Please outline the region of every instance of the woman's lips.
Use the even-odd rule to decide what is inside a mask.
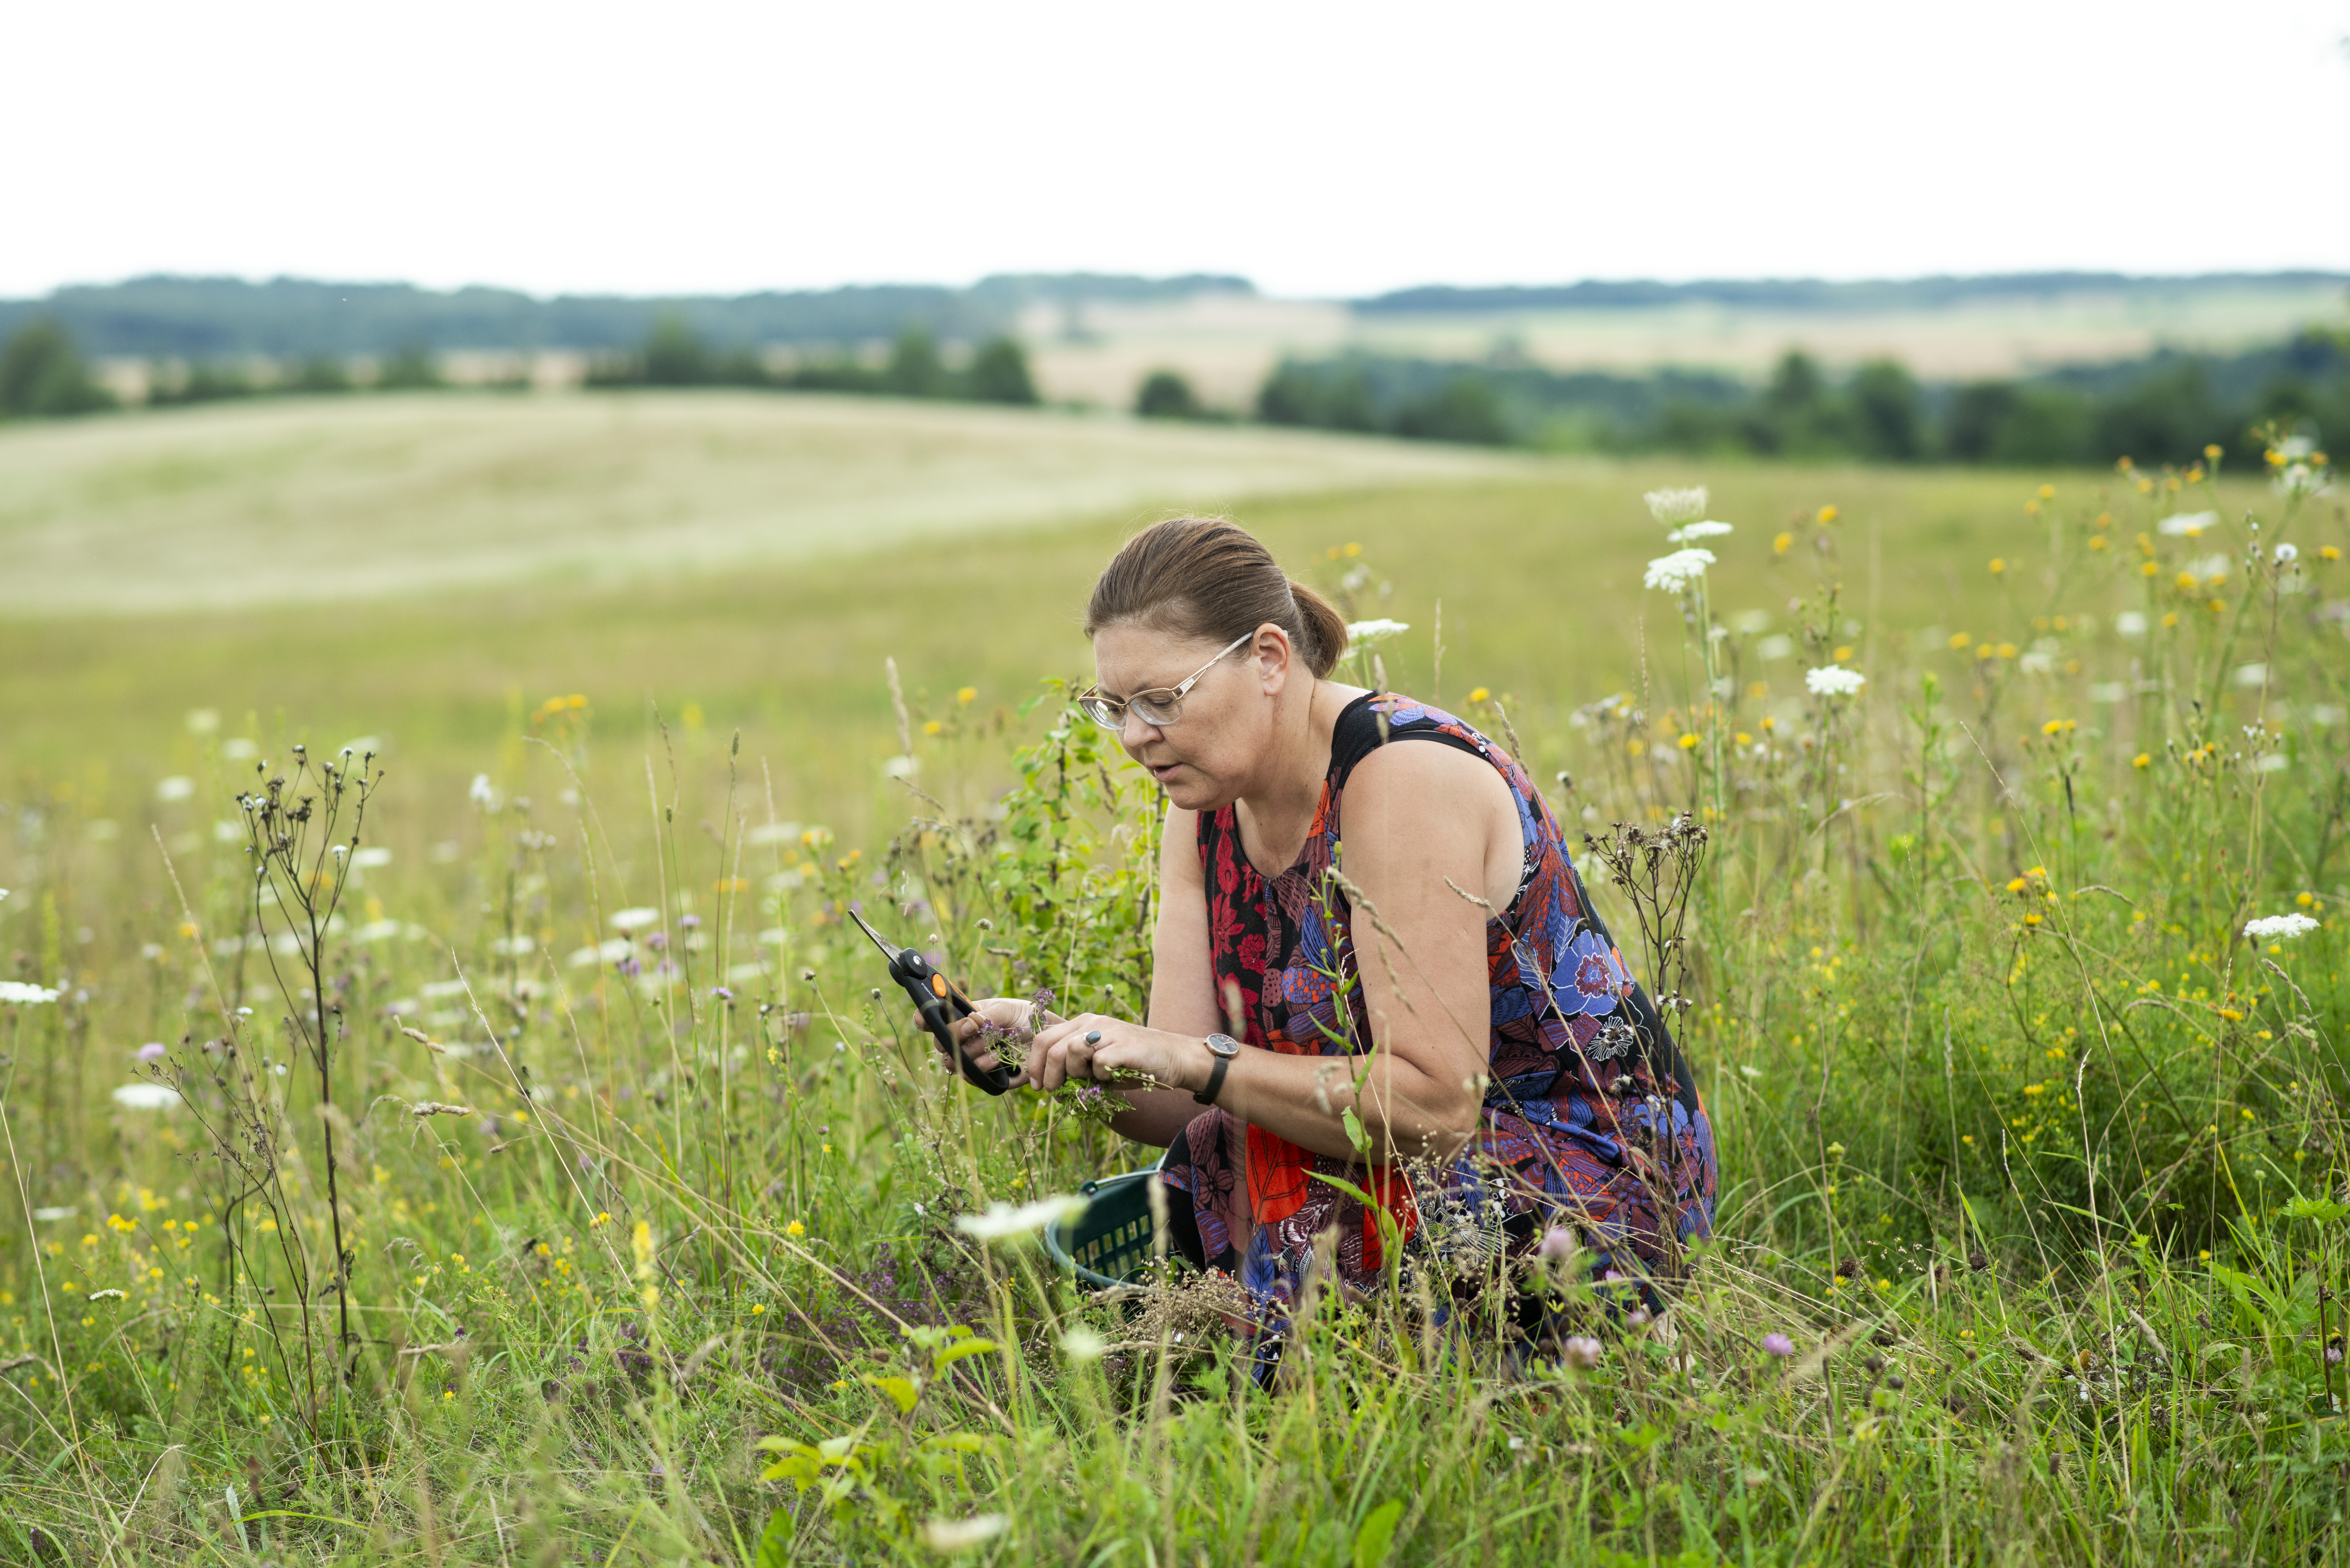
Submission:
[[[1182,764],[1171,762],[1167,763],[1147,764],[1157,779],[1163,783]]]

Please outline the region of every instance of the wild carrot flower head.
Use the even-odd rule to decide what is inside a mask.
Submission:
[[[1805,677],[1807,690],[1814,695],[1826,696],[1852,695],[1857,692],[1866,682],[1866,677],[1859,672],[1833,665],[1811,670]]]
[[[2248,922],[2244,929],[2244,936],[2254,940],[2284,940],[2297,938],[2320,928],[2321,922],[2308,915],[2293,912],[2282,915],[2257,919]]]
[[[57,989],[46,989],[35,984],[11,981],[0,981],[0,1004],[31,1005],[56,1002],[59,993]]]
[[[1644,580],[1645,587],[1678,594],[1686,591],[1702,577],[1706,568],[1717,560],[1711,551],[1694,546],[1683,548],[1649,562]]]
[[[1667,537],[1670,543],[1687,545],[1703,539],[1727,535],[1734,532],[1733,525],[1717,521],[1707,520],[1690,523],[1671,532]]]
[[[1662,489],[1646,493],[1643,498],[1656,521],[1669,526],[1694,522],[1702,517],[1708,504],[1709,493],[1704,486],[1683,489]]]

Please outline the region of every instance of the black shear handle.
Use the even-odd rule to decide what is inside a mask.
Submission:
[[[970,1003],[913,949],[902,949],[890,965],[891,974],[913,1002],[925,1026],[967,1081],[992,1095],[1001,1096],[1011,1086],[1012,1073],[1003,1063],[983,1071],[953,1032],[956,1022],[975,1012]]]

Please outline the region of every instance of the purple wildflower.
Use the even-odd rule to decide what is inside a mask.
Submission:
[[[1571,1336],[1561,1345],[1562,1357],[1566,1365],[1584,1370],[1596,1369],[1604,1352],[1604,1347],[1598,1339],[1587,1336]]]
[[[1578,1249],[1576,1238],[1569,1229],[1560,1226],[1554,1226],[1547,1230],[1537,1247],[1537,1256],[1546,1260],[1572,1257]]]
[[[679,922],[681,928],[689,930],[699,929],[702,924],[700,918],[696,914],[687,913],[681,916]]]
[[[138,1060],[143,1063],[151,1064],[161,1060],[167,1054],[167,1047],[161,1043],[151,1042],[140,1046],[135,1054]]]
[[[1783,1334],[1774,1332],[1765,1335],[1762,1343],[1762,1349],[1773,1357],[1783,1358],[1792,1355],[1795,1348],[1791,1339]]]
[[[730,1002],[734,999],[734,993],[728,988],[724,986],[715,986],[711,989],[711,994],[713,998]]]

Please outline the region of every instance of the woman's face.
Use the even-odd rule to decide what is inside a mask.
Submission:
[[[1271,748],[1279,698],[1292,670],[1287,635],[1271,625],[1260,628],[1253,641],[1216,659],[1220,643],[1189,639],[1129,621],[1105,626],[1094,636],[1097,690],[1118,699],[1143,691],[1176,688],[1211,659],[1215,659],[1184,696],[1180,718],[1162,729],[1128,711],[1119,743],[1131,757],[1151,770],[1174,805],[1192,811],[1216,810],[1247,793]]]

